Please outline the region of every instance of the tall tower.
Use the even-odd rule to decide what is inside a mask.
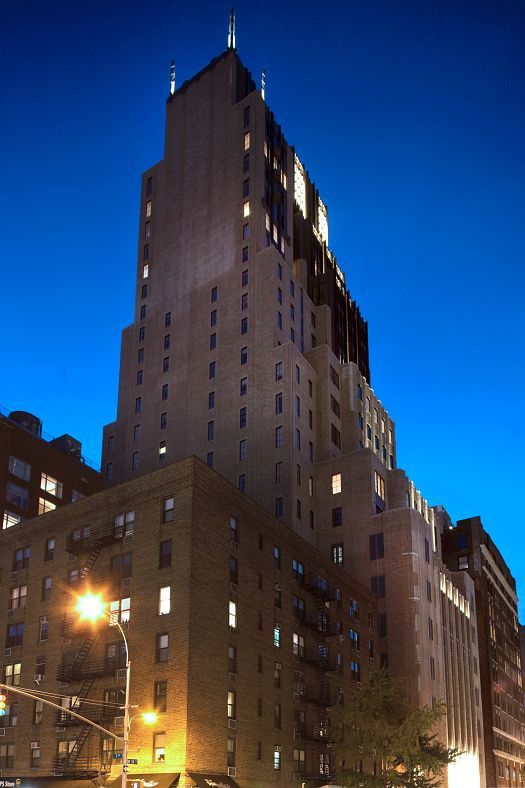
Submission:
[[[135,322],[123,331],[117,420],[104,430],[103,465],[107,481],[112,485],[195,453],[272,512],[312,540],[316,522],[315,465],[359,445],[357,417],[352,413],[352,429],[342,430],[345,407],[328,390],[341,377],[339,365],[354,361],[357,373],[369,380],[367,325],[346,289],[344,275],[328,247],[328,211],[231,43],[225,52],[167,98],[164,159],[143,175],[136,285]],[[393,444],[384,456],[394,458]]]

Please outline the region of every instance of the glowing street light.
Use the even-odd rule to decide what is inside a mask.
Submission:
[[[142,718],[144,723],[149,724],[153,724],[157,722],[158,716],[156,712],[152,711],[142,712]]]
[[[103,617],[106,613],[106,606],[100,594],[88,593],[77,598],[77,602],[76,609],[81,620],[88,620],[94,622]]]

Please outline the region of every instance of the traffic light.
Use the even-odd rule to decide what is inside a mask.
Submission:
[[[4,694],[0,694],[0,717],[5,716],[6,712],[6,708],[7,696]]]

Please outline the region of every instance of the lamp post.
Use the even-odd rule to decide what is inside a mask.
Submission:
[[[127,788],[128,752],[130,724],[130,705],[129,700],[130,686],[131,664],[129,657],[129,650],[127,638],[118,619],[118,611],[114,616],[106,610],[106,606],[101,596],[93,593],[88,593],[77,598],[77,604],[76,608],[79,614],[80,619],[94,622],[105,616],[109,617],[110,625],[116,625],[124,641],[126,661],[126,673],[125,700],[123,708],[124,714],[124,730],[122,739],[123,745],[121,788]]]

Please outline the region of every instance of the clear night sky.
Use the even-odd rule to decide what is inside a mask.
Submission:
[[[524,413],[525,101],[525,6],[521,0],[290,0],[275,5],[251,0],[237,3],[237,49],[258,82],[261,66],[267,66],[267,100],[329,207],[331,245],[369,324],[373,386],[397,424],[398,462],[432,504],[443,503],[454,519],[479,514],[515,573],[525,602],[523,469],[525,445]],[[1,105],[2,356],[0,403],[9,409],[26,409],[39,415],[50,434],[69,432],[83,440],[85,455],[99,461],[102,425],[115,417],[121,328],[132,322],[140,173],[161,158],[170,58],[176,58],[178,85],[225,48],[229,3],[99,0],[82,3],[29,1],[4,5],[0,55]]]

